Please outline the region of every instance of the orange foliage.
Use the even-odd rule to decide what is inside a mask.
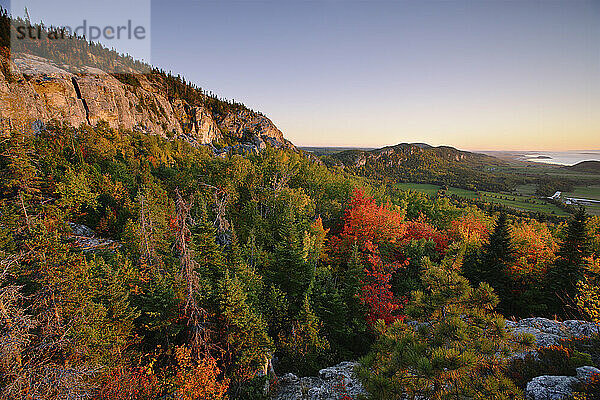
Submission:
[[[153,373],[139,369],[126,369],[121,367],[114,370],[110,373],[110,378],[100,390],[99,396],[99,400],[155,400],[159,395],[159,387],[157,378]]]
[[[210,357],[206,357],[196,364],[192,359],[191,352],[187,347],[181,346],[176,349],[176,356],[179,366],[179,370],[176,377],[176,383],[177,387],[176,396],[177,400],[217,400],[226,398],[226,394],[229,384],[229,379],[225,378],[219,379],[220,371],[214,358]]]
[[[393,273],[401,267],[406,265],[406,262],[401,262],[397,261],[389,263],[383,262],[379,254],[377,247],[370,242],[366,242],[365,246],[368,253],[367,259],[370,265],[364,269],[367,278],[361,281],[361,294],[360,299],[367,307],[367,321],[373,326],[378,319],[383,319],[387,324],[403,318],[400,311],[405,301],[395,297],[391,290],[391,281]]]
[[[405,232],[405,227],[403,223],[404,217],[403,212],[394,209],[389,205],[380,206],[376,204],[373,198],[366,197],[361,189],[354,189],[353,196],[349,207],[345,213],[345,225],[341,237],[356,243],[362,246],[367,240],[376,243],[383,241],[395,242],[399,238],[403,236]]]
[[[406,264],[398,250],[393,252],[387,257],[393,259],[384,261],[379,251],[379,245],[384,243],[400,245],[407,232],[403,212],[388,205],[378,206],[373,199],[364,195],[364,191],[356,189],[353,193],[349,208],[345,212],[345,223],[342,233],[337,237],[331,238],[329,242],[331,253],[341,260],[346,259],[352,246],[357,244],[366,265],[364,271],[366,276],[361,281],[361,290],[360,299],[367,307],[367,321],[373,325],[378,319],[382,319],[388,323],[402,317],[400,311],[402,307],[403,301],[395,297],[391,290],[391,281],[393,273]]]
[[[552,235],[546,224],[541,223],[534,221],[522,222],[513,226],[511,234],[515,247],[517,262],[509,268],[512,274],[520,276],[535,273],[545,274],[549,265],[554,261],[556,252],[558,251],[558,244]]]
[[[467,243],[480,244],[489,236],[489,229],[486,223],[473,214],[467,214],[456,220],[451,221],[451,226],[448,232],[449,236],[455,240],[461,240],[467,242]]]
[[[413,240],[421,240],[419,239],[432,240],[436,245],[436,250],[442,254],[448,247],[449,237],[444,233],[440,232],[425,221],[419,220],[417,221],[409,221],[405,223],[405,227],[406,231],[404,237],[403,235],[402,244],[407,243]]]

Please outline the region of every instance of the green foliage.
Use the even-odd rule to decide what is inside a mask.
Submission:
[[[131,131],[115,131],[103,122],[95,127],[72,128],[50,123],[36,135],[17,131],[0,144],[0,271],[7,270],[0,283],[0,296],[10,294],[11,300],[4,300],[12,329],[8,334],[16,345],[2,361],[0,382],[52,382],[56,399],[70,387],[78,393],[99,393],[117,398],[135,385],[143,386],[139,393],[167,397],[195,391],[205,381],[221,395],[226,387],[230,398],[261,398],[271,360],[277,373],[315,374],[321,367],[368,354],[366,364],[397,375],[373,374],[367,388],[393,399],[402,390],[422,391],[431,382],[451,381],[451,392],[490,398],[516,392],[502,373],[502,364],[496,356],[512,346],[499,317],[491,311],[497,300],[486,284],[474,289],[456,273],[463,261],[480,269],[474,280],[495,284],[508,311],[522,300],[503,293],[505,282],[528,282],[533,287],[545,274],[543,267],[555,254],[551,247],[534,270],[521,273],[518,280],[506,275],[528,252],[529,241],[510,239],[511,226],[500,218],[489,242],[487,233],[493,217],[449,198],[407,192],[330,168],[296,152],[269,147],[258,154],[212,156],[208,148]],[[407,310],[409,320],[381,328],[381,336],[372,349],[376,333],[368,323],[363,289],[370,266],[379,265],[374,256],[408,265],[392,273],[390,293],[398,298],[414,292]],[[113,250],[82,253],[74,245],[69,223],[86,224],[99,237],[116,241]],[[348,228],[360,232],[369,224],[388,235],[377,243],[378,252],[366,251],[370,235],[340,245],[346,215],[352,222]],[[584,304],[591,304],[596,283],[592,270],[597,254],[588,259],[578,293]],[[352,214],[351,193],[358,186],[373,198]],[[540,307],[545,302],[531,290],[528,302]],[[404,381],[415,367],[424,374],[422,379]],[[43,370],[65,376],[65,381],[54,382]],[[548,223],[544,235],[557,236],[558,229]],[[65,374],[73,365],[80,375]],[[511,245],[520,258],[512,262]],[[592,350],[576,350],[596,358]]]
[[[589,354],[582,353],[569,347],[559,345],[539,348],[535,353],[529,353],[520,358],[516,358],[512,359],[506,370],[506,374],[521,388],[524,389],[527,383],[535,377],[544,375],[561,376],[575,376],[577,367],[593,364]]]
[[[224,278],[219,283],[219,291],[220,313],[223,319],[222,330],[225,337],[224,341],[227,346],[227,356],[236,376],[239,376],[242,380],[254,377],[255,373],[268,361],[269,355],[273,350],[273,343],[267,333],[267,326],[262,317],[253,310],[248,302],[245,287],[237,276],[231,277],[227,271]]]
[[[359,374],[369,394],[375,399],[393,399],[426,397],[443,399],[466,398],[486,398],[507,399],[522,398],[522,394],[509,379],[503,376],[504,356],[512,350],[530,343],[531,338],[511,338],[505,329],[502,317],[492,311],[499,301],[487,284],[481,284],[476,290],[470,287],[467,280],[454,271],[430,264],[425,267],[423,278],[424,291],[415,291],[406,309],[407,316],[405,321],[398,321],[386,327],[381,320],[378,326],[379,337],[371,352],[363,359]]]
[[[99,204],[97,201],[98,195],[93,189],[90,174],[85,171],[76,171],[73,169],[69,169],[65,175],[65,180],[57,185],[57,192],[61,197],[60,204],[70,210],[76,213],[83,208],[88,208],[93,210],[97,208]]]
[[[487,282],[496,292],[500,299],[499,309],[510,315],[515,314],[511,306],[515,304],[514,299],[510,298],[510,293],[511,285],[509,268],[516,260],[515,248],[511,236],[511,229],[505,213],[501,213],[498,217],[493,231],[489,238],[488,243],[482,247],[479,255],[474,258],[468,258],[463,267],[464,274],[473,284],[477,284],[481,282]]]
[[[548,281],[547,286],[549,290],[548,297],[548,301],[551,311],[559,315],[572,315],[577,312],[576,308],[575,299],[577,291],[577,284],[584,276],[584,269],[587,262],[586,258],[590,256],[590,240],[587,228],[585,210],[581,208],[569,221],[564,234],[564,239],[561,245],[555,266],[548,272]]]
[[[279,340],[282,357],[280,364],[283,369],[292,371],[301,375],[309,375],[314,374],[319,370],[322,365],[326,365],[328,351],[331,344],[321,335],[321,324],[317,316],[314,314],[308,301],[308,296],[305,296],[299,316],[297,321],[293,322],[291,332],[284,334],[280,334]]]

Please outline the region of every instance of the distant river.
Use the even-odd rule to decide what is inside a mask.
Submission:
[[[586,161],[591,160],[600,161],[600,150],[587,150],[585,151],[576,151],[554,152],[545,152],[541,151],[537,152],[527,152],[523,155],[522,159],[527,161],[565,165],[574,165],[582,161]]]

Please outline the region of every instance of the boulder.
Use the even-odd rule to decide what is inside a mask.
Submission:
[[[592,375],[595,375],[600,374],[600,369],[594,367],[588,366],[583,366],[576,369],[577,373],[576,377],[581,381],[585,381],[589,379]]]
[[[549,376],[545,375],[543,376],[537,377],[528,383],[526,389],[526,398],[529,400],[562,400],[567,398],[572,394],[574,386],[580,382],[576,377],[560,376]]]
[[[526,391],[526,398],[529,400],[557,400],[568,399],[573,393],[574,389],[581,385],[593,375],[600,374],[600,370],[594,367],[589,366],[577,367],[577,376],[573,377],[569,376],[550,376],[546,375],[535,378],[527,384]]]
[[[299,377],[290,373],[284,375],[280,378],[272,395],[272,400],[339,400],[342,396],[346,395],[353,399],[362,394],[366,394],[362,386],[354,374],[354,369],[358,364],[354,362],[343,362],[337,365],[319,370],[319,377]]]
[[[113,251],[121,246],[119,242],[106,238],[97,237],[94,231],[85,225],[69,222],[71,229],[71,233],[67,238],[72,244],[74,249],[81,251],[85,253],[89,252],[106,251]]]
[[[527,333],[531,334],[536,338],[536,347],[544,347],[558,344],[561,339],[576,337],[586,337],[598,332],[598,326],[590,322],[575,320],[570,320],[562,322],[546,319],[548,318],[533,317],[535,318],[527,318],[517,321],[506,321],[506,326],[514,333]]]

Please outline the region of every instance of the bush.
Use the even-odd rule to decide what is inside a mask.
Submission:
[[[562,345],[544,347],[538,349],[537,353],[532,353],[528,354],[522,358],[517,358],[512,360],[507,368],[506,374],[521,388],[525,388],[528,382],[538,376],[546,375],[565,376],[572,376],[576,375],[576,368],[581,366],[593,364],[589,354],[580,352],[570,347],[566,347]]]
[[[600,400],[600,374],[594,374],[583,384],[577,389],[572,398],[574,400]]]

